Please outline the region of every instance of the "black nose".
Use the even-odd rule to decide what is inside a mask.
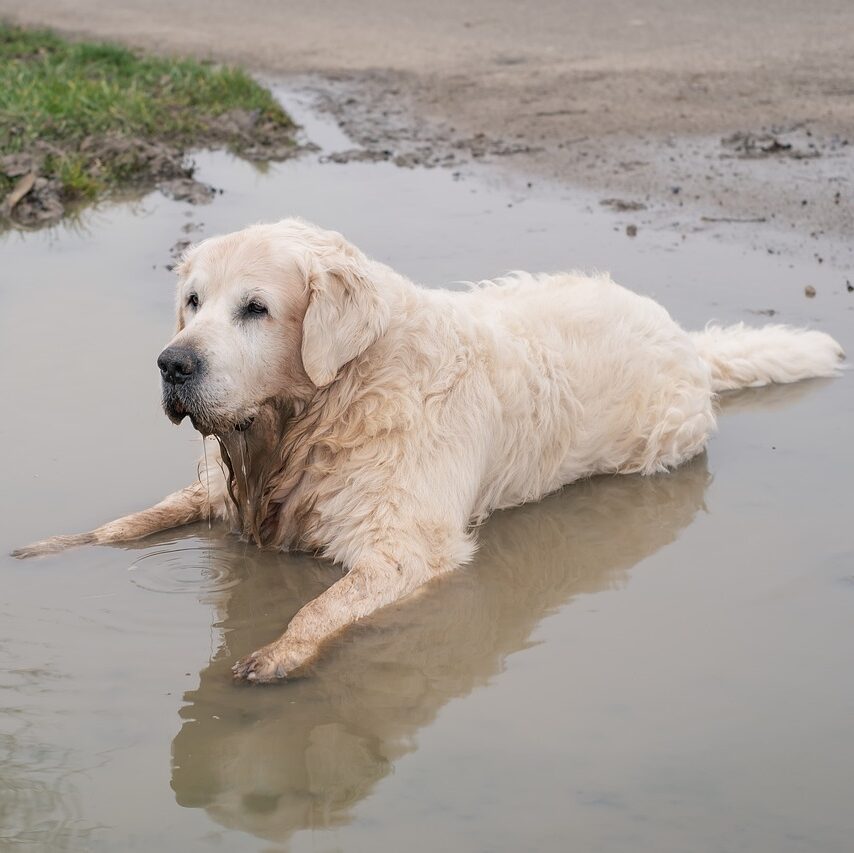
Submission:
[[[190,349],[186,347],[168,347],[158,356],[157,363],[164,381],[174,385],[183,384],[192,378],[199,368],[199,357]]]

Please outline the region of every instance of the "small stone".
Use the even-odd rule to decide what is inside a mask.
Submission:
[[[636,236],[638,231],[637,225],[631,224],[626,227],[626,232],[627,236],[632,238]]]
[[[814,298],[817,292],[815,287],[811,285],[807,285],[804,290],[805,296],[809,298]]]

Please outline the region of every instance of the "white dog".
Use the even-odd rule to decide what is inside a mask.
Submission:
[[[235,676],[261,683],[300,674],[333,634],[469,560],[475,549],[473,526],[494,510],[537,499],[577,479],[599,474],[664,472],[701,452],[715,426],[715,392],[834,374],[844,353],[827,334],[779,326],[711,328],[699,333],[685,333],[659,304],[615,285],[607,276],[517,274],[459,292],[420,288],[390,268],[368,258],[340,236],[293,218],[206,240],[188,252],[178,270],[178,332],[159,358],[165,412],[177,423],[188,415],[201,434],[216,436],[221,453],[199,481],[153,507],[78,536],[54,538],[17,553],[22,557],[78,544],[126,541],[213,515],[226,520],[261,546],[314,550],[343,565],[347,574],[295,616],[282,637],[234,665]]]

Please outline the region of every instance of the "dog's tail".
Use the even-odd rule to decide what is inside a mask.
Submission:
[[[844,353],[840,345],[830,336],[821,332],[780,325],[770,325],[760,328],[752,328],[740,323],[729,327],[709,326],[703,331],[691,333],[691,337],[702,359],[709,365],[712,375],[712,388],[715,392],[760,386],[772,383],[789,383],[808,378],[834,376],[840,369]]]

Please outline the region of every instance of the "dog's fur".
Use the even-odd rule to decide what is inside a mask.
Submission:
[[[536,500],[572,481],[598,474],[665,472],[700,453],[715,426],[714,397],[720,391],[835,374],[843,352],[827,334],[779,326],[751,329],[740,325],[686,334],[659,304],[615,285],[607,276],[515,274],[458,292],[422,289],[388,267],[368,258],[338,234],[290,219],[203,241],[189,251],[178,270],[178,332],[170,345],[197,354],[201,366],[185,385],[164,384],[164,407],[174,421],[189,415],[202,434],[216,436],[220,450],[198,482],[152,508],[75,537],[59,537],[18,552],[24,556],[78,544],[125,541],[212,515],[225,519],[260,546],[314,550],[343,565],[348,574],[296,615],[281,638],[234,665],[235,676],[262,683],[297,674],[313,661],[325,641],[354,622],[468,561],[476,548],[472,527],[494,510]],[[268,313],[245,313],[251,302]]]

